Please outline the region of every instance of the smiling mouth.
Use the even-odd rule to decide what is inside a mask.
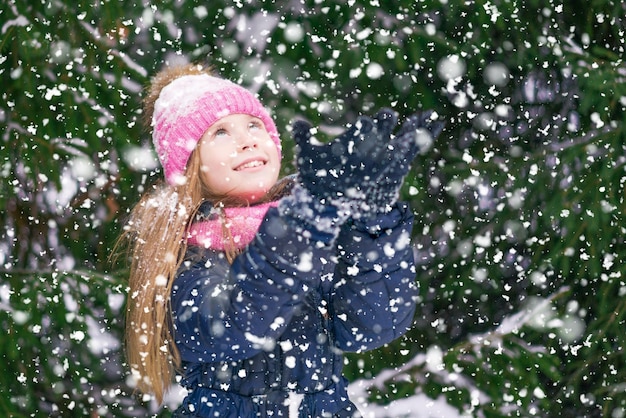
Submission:
[[[235,168],[235,171],[239,171],[251,168],[254,168],[262,166],[266,164],[266,162],[261,160],[254,160],[245,163]]]

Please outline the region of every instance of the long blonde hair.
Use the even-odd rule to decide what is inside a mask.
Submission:
[[[160,404],[172,381],[176,371],[181,365],[180,355],[173,340],[170,296],[175,277],[183,261],[187,247],[186,240],[191,221],[203,202],[210,201],[217,207],[242,206],[248,203],[237,199],[213,194],[206,185],[201,174],[200,154],[194,151],[191,155],[185,175],[187,181],[181,185],[172,186],[162,181],[153,186],[142,197],[132,210],[117,245],[127,247],[130,261],[129,280],[129,290],[126,309],[126,356],[138,390],[144,393],[153,393]],[[211,72],[193,64],[164,70],[153,79],[144,101],[145,126],[149,126],[155,101],[161,89],[174,79],[186,74],[195,74],[202,71]],[[264,197],[263,202],[276,200],[288,193],[294,181],[287,180],[278,182]],[[231,263],[239,251],[232,245],[226,252],[226,258]],[[222,212],[221,216],[225,238],[230,238],[227,222]]]
[[[130,260],[129,289],[126,312],[126,353],[131,372],[137,383],[137,388],[144,393],[154,393],[159,404],[170,385],[176,368],[180,365],[180,357],[172,338],[171,313],[169,302],[173,282],[177,271],[181,265],[186,248],[186,236],[189,220],[203,200],[201,180],[200,176],[187,176],[188,180],[184,185],[172,186],[160,182],[144,195],[131,212],[129,220],[120,239],[128,243],[128,252]],[[191,170],[196,158],[191,158],[189,170]]]

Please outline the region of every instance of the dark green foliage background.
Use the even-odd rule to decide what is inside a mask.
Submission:
[[[123,265],[110,266],[108,258],[125,216],[145,186],[160,177],[158,170],[137,171],[124,159],[135,146],[151,147],[140,121],[141,89],[163,63],[192,60],[212,64],[219,73],[253,89],[273,111],[283,135],[286,174],[294,171],[288,125],[295,117],[305,117],[321,127],[330,136],[360,113],[372,114],[381,106],[392,106],[403,116],[422,108],[434,108],[447,125],[430,152],[417,160],[402,192],[417,216],[414,237],[422,292],[414,327],[403,339],[372,353],[350,356],[345,369],[351,379],[371,377],[395,367],[384,388],[371,388],[369,401],[382,404],[417,393],[443,399],[470,416],[594,416],[621,417],[626,415],[624,235],[626,65],[624,61],[626,6],[620,1],[440,1],[332,0],[203,2],[188,0],[155,2],[10,0],[0,10],[0,175],[0,219],[0,321],[3,331],[0,353],[5,372],[0,375],[0,416],[145,416],[150,404],[135,397],[127,384],[121,345],[125,283]],[[466,69],[450,83],[437,74],[443,59],[460,59]],[[486,75],[497,64],[507,68],[501,83],[493,84]],[[420,355],[441,351],[442,363],[425,362]],[[72,176],[86,161],[93,172],[89,177]],[[539,299],[546,301],[543,311],[531,309]],[[384,72],[378,79],[371,71],[377,63]],[[513,316],[518,326],[506,327]]]

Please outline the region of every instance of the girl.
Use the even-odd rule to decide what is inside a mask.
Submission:
[[[176,373],[188,393],[174,417],[352,417],[359,414],[347,395],[346,380],[342,375],[342,352],[372,350],[402,335],[411,326],[416,300],[415,272],[409,239],[413,217],[406,205],[396,202],[400,185],[419,146],[416,132],[424,126],[436,136],[439,127],[423,117],[408,119],[395,137],[390,134],[396,121],[393,111],[382,111],[373,119],[362,117],[342,135],[327,144],[311,145],[311,127],[302,121],[294,124],[294,138],[298,144],[298,177],[278,180],[281,154],[279,135],[271,117],[251,92],[194,64],[162,71],[152,81],[143,105],[166,181],[148,191],[133,210],[123,236],[130,242],[130,289],[127,306],[127,357],[139,389],[153,394],[160,403]]]

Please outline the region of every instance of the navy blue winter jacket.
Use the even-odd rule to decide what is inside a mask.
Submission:
[[[417,292],[413,254],[409,239],[413,217],[406,204],[397,204],[390,213],[370,221],[353,221],[343,226],[336,240],[326,245],[300,237],[291,225],[282,219],[274,207],[269,210],[255,238],[230,266],[221,252],[191,247],[175,282],[171,297],[175,340],[183,362],[181,384],[190,392],[174,416],[213,417],[252,417],[289,416],[289,404],[298,409],[297,417],[358,417],[357,409],[347,397],[346,380],[342,375],[342,353],[370,350],[389,342],[403,334],[412,324]]]

